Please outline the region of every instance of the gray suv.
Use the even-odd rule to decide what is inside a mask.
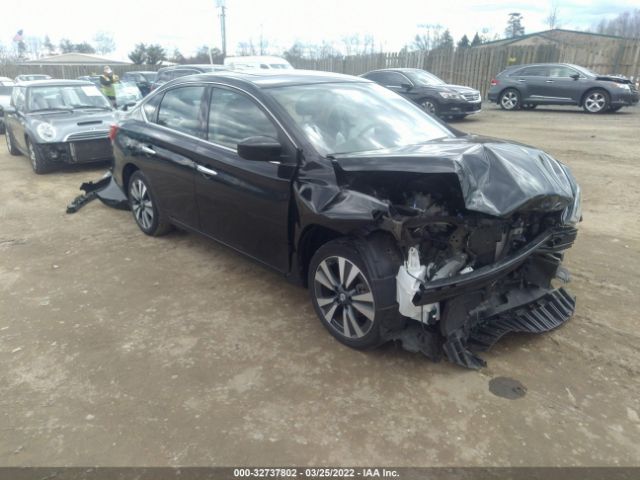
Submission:
[[[532,109],[539,105],[579,105],[588,113],[614,112],[625,106],[630,106],[638,103],[639,95],[636,86],[628,79],[618,76],[599,75],[585,68],[573,64],[551,63],[512,66],[503,71],[492,81],[488,96],[489,101],[497,102],[503,110]]]

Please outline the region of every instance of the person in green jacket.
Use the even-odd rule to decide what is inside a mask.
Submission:
[[[119,83],[119,77],[115,74],[113,72],[109,66],[105,66],[103,71],[103,75],[100,77],[100,81],[102,93],[106,96],[114,107],[116,107],[116,94],[114,84]]]

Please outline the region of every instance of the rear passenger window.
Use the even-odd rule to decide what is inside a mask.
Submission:
[[[205,138],[205,119],[206,111],[203,107],[202,101],[205,90],[205,86],[188,86],[172,89],[166,92],[159,107],[157,122],[160,125],[200,138]]]
[[[516,72],[515,71],[515,76],[548,76],[548,68],[543,66],[533,66],[529,67],[526,67]]]
[[[208,138],[213,142],[235,149],[239,142],[249,137],[256,136],[278,137],[277,130],[271,121],[252,99],[245,95],[234,91],[215,88],[212,93],[210,106],[208,132]]]

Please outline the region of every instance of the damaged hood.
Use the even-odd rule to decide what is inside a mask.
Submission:
[[[442,139],[420,145],[351,154],[337,154],[333,156],[337,168],[348,174],[352,172],[406,172],[420,174],[455,174],[459,181],[466,208],[471,211],[475,211],[495,216],[506,216],[518,210],[560,211],[573,202],[576,185],[568,169],[543,151],[532,147],[485,137],[470,135],[462,137]]]

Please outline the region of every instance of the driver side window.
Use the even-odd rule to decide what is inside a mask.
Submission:
[[[25,105],[25,89],[21,87],[14,87],[12,94],[11,102],[17,111],[24,111]]]
[[[278,138],[278,132],[271,120],[250,97],[239,92],[218,88],[213,88],[210,103],[208,131],[208,138],[211,142],[235,149],[240,141],[252,136],[262,136]]]

